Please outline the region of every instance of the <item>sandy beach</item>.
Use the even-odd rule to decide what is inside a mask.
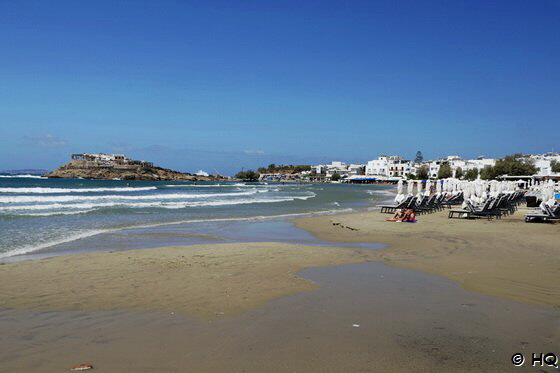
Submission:
[[[376,252],[377,258],[387,264],[441,275],[456,281],[466,289],[525,302],[560,307],[560,224],[524,223],[524,212],[523,207],[514,214],[498,220],[474,219],[447,219],[447,210],[419,216],[417,223],[392,223],[384,220],[392,215],[372,212],[296,220],[296,225],[311,232],[321,239],[336,241],[357,242],[375,241],[387,244],[387,249]]]
[[[0,304],[9,308],[50,311],[55,310],[130,310],[175,312],[206,319],[248,310],[276,297],[314,289],[318,286],[295,275],[303,268],[365,262],[374,258],[373,251],[299,246],[272,243],[245,243],[239,244],[196,245],[179,248],[172,247],[166,248],[74,255],[3,265],[0,272],[1,293]]]
[[[524,224],[521,211],[500,221],[468,221],[447,219],[446,211],[421,216],[416,224],[384,222],[388,215],[370,211],[351,214],[296,219],[295,224],[323,240],[343,242],[382,242],[387,247],[380,250],[311,246],[277,243],[235,243],[82,254],[0,265],[0,326],[4,332],[0,342],[4,371],[28,370],[40,365],[46,371],[63,371],[76,363],[91,361],[97,371],[180,372],[184,371],[283,372],[510,371],[512,353],[550,351],[559,346],[560,304],[560,260],[558,256],[558,224]]]

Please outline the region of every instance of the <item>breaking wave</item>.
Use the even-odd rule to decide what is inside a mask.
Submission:
[[[116,207],[143,208],[154,208],[177,209],[191,207],[220,206],[248,204],[263,203],[272,203],[285,202],[297,200],[306,200],[315,196],[316,195],[301,196],[280,197],[272,198],[260,198],[228,200],[189,201],[171,202],[163,202],[159,201],[149,202],[122,202],[86,203],[56,203],[36,205],[24,205],[6,206],[0,207],[0,212],[5,212],[12,211],[12,212],[33,211],[79,209],[92,209]]]
[[[124,187],[102,188],[55,188],[33,187],[0,188],[0,193],[8,193],[31,194],[44,194],[67,193],[81,193],[104,192],[132,192],[154,190],[158,188],[154,186],[149,187]]]

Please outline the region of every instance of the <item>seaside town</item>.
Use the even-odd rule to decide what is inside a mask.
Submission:
[[[277,166],[271,168],[280,170],[276,172],[270,172],[266,169],[259,169],[259,181],[300,181],[323,182],[369,183],[382,182],[396,182],[403,179],[455,178],[472,180],[480,178],[485,179],[509,179],[560,180],[560,153],[552,152],[541,154],[513,155],[505,158],[512,158],[530,166],[525,170],[532,171],[525,174],[505,175],[494,175],[490,172],[498,160],[482,156],[475,159],[464,159],[457,155],[451,155],[435,160],[423,160],[422,152],[418,151],[414,160],[408,160],[399,155],[381,155],[376,159],[359,164],[351,164],[339,161],[333,161],[329,164],[312,165],[303,170],[295,170],[291,167],[288,172]]]
[[[250,170],[237,173],[234,179],[253,181],[280,182],[326,182],[349,183],[395,183],[401,180],[422,179],[440,179],[451,178],[469,180],[483,179],[518,180],[560,180],[560,153],[550,152],[539,154],[516,154],[497,159],[481,156],[475,159],[465,159],[457,155],[451,155],[435,160],[424,160],[422,152],[418,151],[414,160],[408,160],[399,155],[382,155],[365,163],[358,164],[333,161],[329,164],[309,165],[271,165],[259,168],[256,172]],[[69,163],[45,175],[52,178],[74,178],[78,177],[107,179],[111,178],[160,180],[182,178],[194,180],[229,179],[219,175],[210,175],[202,170],[192,174],[179,172],[154,166],[153,162],[142,160],[134,160],[123,154],[87,153],[73,154]],[[515,166],[495,171],[498,162],[514,164]],[[155,169],[159,170],[159,174],[149,173]]]

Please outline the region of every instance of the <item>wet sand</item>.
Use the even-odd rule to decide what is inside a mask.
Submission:
[[[526,223],[522,220],[525,212],[521,209],[513,215],[490,221],[484,219],[468,220],[447,218],[447,210],[431,214],[419,215],[417,223],[397,223],[384,221],[392,215],[372,212],[300,219],[296,220],[296,225],[309,231],[321,239],[334,241],[363,242],[373,241],[387,244],[387,249],[376,252],[377,258],[390,265],[427,272],[447,277],[457,282],[466,289],[525,302],[560,307],[560,224]]]
[[[373,258],[373,252],[365,250],[329,248],[291,245],[276,243],[241,243],[235,244],[198,245],[178,247],[71,255],[0,265],[0,303],[3,307],[30,310],[149,310],[175,312],[202,318],[213,318],[250,309],[276,297],[314,289],[318,286],[294,274],[307,267],[359,263]]]
[[[418,224],[384,222],[386,215],[376,212],[298,219],[296,224],[324,240],[387,243],[386,250],[367,250],[272,243],[220,244],[75,255],[0,265],[0,371],[64,371],[74,364],[91,361],[96,371],[177,372],[328,372],[539,371],[526,365],[521,370],[512,366],[512,353],[559,353],[560,339],[558,225],[522,223],[522,212],[497,222],[448,220],[445,212],[420,216]]]
[[[97,372],[391,372],[473,372],[542,371],[532,367],[514,368],[510,360],[513,353],[549,352],[558,349],[560,317],[558,312],[549,308],[515,302],[465,291],[453,282],[419,272],[388,267],[378,261],[362,264],[307,269],[299,274],[321,285],[316,290],[273,299],[264,305],[236,315],[207,320],[169,312],[68,312],[37,312],[6,310],[0,312],[0,351],[1,371],[67,371],[74,363],[91,362]]]

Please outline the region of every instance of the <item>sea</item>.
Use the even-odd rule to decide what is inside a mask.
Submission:
[[[306,232],[295,229],[289,220],[296,217],[364,210],[394,199],[394,187],[383,185],[284,183],[196,182],[174,181],[146,181],[59,179],[19,175],[21,176],[0,176],[0,258],[2,262],[94,251],[109,251],[207,243],[276,241],[321,244]]]

